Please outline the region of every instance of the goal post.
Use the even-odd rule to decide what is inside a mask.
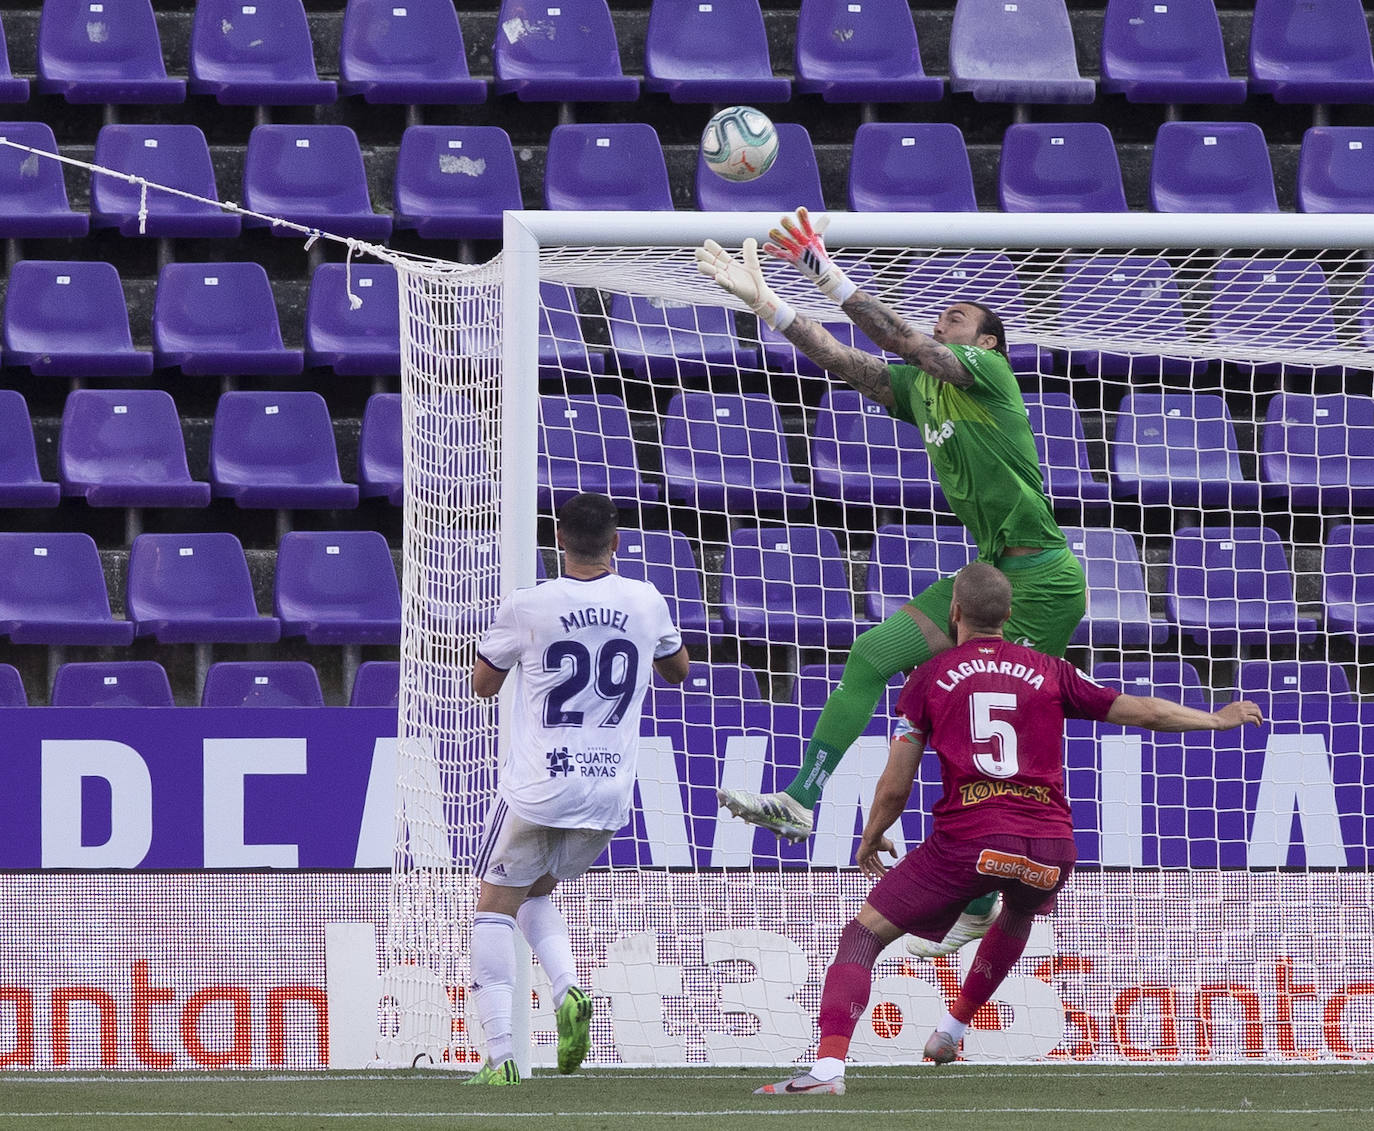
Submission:
[[[597,869],[557,893],[596,1012],[590,1065],[790,1064],[814,1055],[820,983],[840,930],[867,893],[851,853],[885,758],[893,686],[827,786],[810,844],[789,847],[716,811],[717,785],[770,789],[787,783],[854,636],[925,584],[974,556],[908,433],[856,403],[694,268],[693,249],[708,237],[731,249],[767,233],[776,213],[507,213],[502,255],[475,267],[394,254],[401,282],[406,492],[397,838],[378,1059],[473,1067],[480,1053],[466,993],[473,856],[502,744],[497,712],[473,700],[465,684],[477,641],[501,594],[558,571],[551,524],[558,502],[580,488],[612,494],[623,516],[618,569],[666,585],[693,654],[693,675],[681,691],[655,686],[646,700],[634,816]],[[1081,866],[996,1000],[977,1017],[964,1047],[969,1059],[1102,1061],[1374,1058],[1374,907],[1368,873],[1374,795],[1361,762],[1374,752],[1359,666],[1369,634],[1337,599],[1356,588],[1374,497],[1370,372],[1374,365],[1374,217],[1298,215],[832,214],[825,240],[849,274],[923,327],[954,297],[986,301],[1004,314],[1017,377],[1043,441],[1056,515],[1089,572],[1089,614],[1068,658],[1127,689],[1204,705],[1252,692],[1273,719],[1255,734],[1165,736],[1071,723],[1065,749]],[[860,1063],[913,1063],[973,954],[925,962],[896,944],[882,956],[852,1051]],[[768,263],[769,283],[802,313],[833,324],[845,317],[789,267]],[[929,758],[894,838],[909,848],[928,832],[939,770]],[[531,972],[530,1057],[552,1063],[553,1007],[537,966]]]

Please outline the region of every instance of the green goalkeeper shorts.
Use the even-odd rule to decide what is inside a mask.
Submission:
[[[1012,614],[1003,631],[1006,639],[1061,658],[1086,609],[1086,582],[1081,564],[1068,547],[1021,556],[1003,557],[995,564],[1010,580],[1012,587]],[[941,628],[948,632],[954,577],[947,577],[931,585],[910,602]]]

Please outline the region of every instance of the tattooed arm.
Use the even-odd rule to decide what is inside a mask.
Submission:
[[[916,329],[889,306],[862,290],[856,290],[841,307],[854,323],[879,347],[902,358],[907,363],[918,367],[938,380],[965,388],[974,384],[974,377],[949,348]]]
[[[799,314],[782,332],[795,347],[819,366],[843,380],[863,395],[890,410],[896,405],[888,365],[880,358],[863,350],[844,345],[818,322]]]

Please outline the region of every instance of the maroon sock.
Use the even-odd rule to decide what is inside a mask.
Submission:
[[[950,1011],[956,1019],[966,1024],[970,1022],[978,1009],[990,999],[1021,955],[1026,944],[1034,916],[1005,908],[980,942],[972,966]]]
[[[821,1035],[817,1056],[844,1059],[859,1017],[863,1014],[870,997],[873,967],[884,945],[879,938],[855,919],[848,924],[841,934],[835,958],[826,973],[819,1015]]]

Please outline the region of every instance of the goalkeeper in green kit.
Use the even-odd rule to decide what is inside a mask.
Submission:
[[[1086,586],[1081,565],[1069,549],[1044,492],[1038,457],[1024,402],[1008,362],[1002,320],[989,308],[971,300],[952,303],[939,317],[930,335],[919,332],[890,307],[856,287],[828,257],[822,236],[826,221],[813,225],[804,207],[770,231],[765,252],[790,263],[814,281],[878,347],[904,360],[892,365],[869,353],[842,344],[820,324],[796,312],[769,288],[760,269],[756,241],[747,240],[738,259],[711,240],[696,251],[698,270],[739,299],[813,361],[921,432],[931,463],[948,502],[978,547],[979,560],[991,563],[1009,578],[1014,595],[1005,638],[1061,658],[1085,610]],[[890,676],[911,670],[953,644],[949,623],[953,577],[936,582],[883,622],[857,637],[839,682],[823,708],[795,779],[782,792],[762,795],[742,790],[718,790],[721,804],[733,814],[796,842],[811,835],[813,810],[830,775],[868,723]],[[940,944],[912,937],[909,950],[930,957],[951,952],[985,933],[997,914],[995,893],[970,905]]]

